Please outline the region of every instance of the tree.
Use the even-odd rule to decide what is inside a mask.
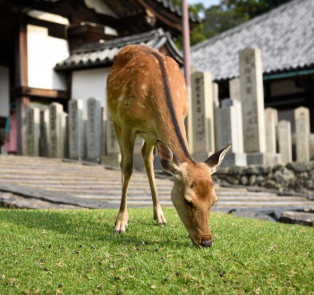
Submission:
[[[191,46],[223,32],[268,11],[280,5],[289,1],[290,0],[220,0],[220,4],[206,8],[201,2],[193,5],[189,5],[189,10],[196,14],[202,14],[205,16],[203,22],[192,30],[191,37],[190,36]],[[182,38],[180,35],[176,41],[176,45],[182,50]],[[181,0],[167,0],[172,2],[176,5],[181,6]]]

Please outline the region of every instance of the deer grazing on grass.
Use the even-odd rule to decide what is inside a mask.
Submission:
[[[158,224],[165,225],[166,221],[160,205],[155,183],[153,165],[153,150],[156,145],[163,169],[173,175],[174,183],[171,194],[171,198],[179,216],[188,232],[192,243],[196,246],[208,247],[212,245],[212,237],[209,226],[209,211],[217,199],[212,181],[211,174],[217,171],[230,145],[212,155],[203,163],[196,162],[189,153],[184,123],[188,110],[188,100],[184,77],[178,65],[172,58],[165,56],[158,51],[143,45],[129,45],[122,49],[118,55],[110,71],[107,82],[107,104],[112,117],[114,128],[121,152],[122,194],[120,209],[116,219],[114,233],[123,233],[126,229],[128,224],[127,195],[128,186],[133,169],[133,153],[136,136],[142,137],[145,142],[141,151],[150,185],[154,210],[154,217]]]

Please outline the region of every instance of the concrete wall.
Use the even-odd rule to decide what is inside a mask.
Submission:
[[[100,101],[102,107],[106,107],[106,87],[107,79],[109,72],[110,68],[100,68],[96,69],[77,71],[72,72],[72,87],[71,91],[73,99],[79,99],[83,101],[83,112],[86,113],[87,107],[86,103],[88,98],[93,97]]]
[[[0,117],[7,117],[9,114],[9,68],[0,66]]]
[[[69,56],[69,52],[67,42],[66,40],[49,36],[47,28],[31,25],[27,25],[27,40],[28,62],[28,87],[47,89],[67,90],[67,83],[64,74],[58,73],[53,69],[56,64]]]

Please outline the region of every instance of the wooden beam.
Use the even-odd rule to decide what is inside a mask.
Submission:
[[[150,5],[145,2],[147,1],[142,0],[138,0],[138,2],[142,4],[147,10],[152,11],[152,12],[157,18],[170,27],[181,33],[182,33],[182,27],[181,23],[175,23],[173,19],[175,18],[172,14],[172,20],[171,17],[168,18],[164,16],[156,9],[155,9]],[[177,18],[179,19],[180,22],[181,20],[181,18]]]
[[[18,20],[16,24],[15,47],[15,86],[19,87],[20,86],[27,86],[28,84],[28,73],[27,50],[27,28],[25,19],[23,15],[19,15]]]
[[[27,19],[27,23],[33,25],[44,27],[48,29],[48,35],[54,37],[63,39],[67,39],[66,32],[66,30],[67,26],[60,24],[55,23],[39,19],[38,19],[28,16]]]
[[[11,90],[11,96],[16,97],[24,96],[32,98],[41,99],[41,98],[46,100],[45,101],[49,100],[53,101],[54,99],[63,100],[68,100],[70,96],[68,91],[62,90],[45,89],[28,87],[22,86],[24,87],[18,87],[14,89]]]

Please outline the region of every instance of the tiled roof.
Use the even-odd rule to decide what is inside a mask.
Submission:
[[[72,52],[68,58],[58,63],[55,67],[56,70],[68,70],[88,68],[103,66],[109,66],[112,64],[120,50],[125,46],[131,44],[144,44],[156,49],[159,49],[165,45],[171,54],[171,55],[179,64],[183,64],[183,57],[181,53],[173,42],[169,33],[165,32],[161,29],[157,29],[152,31],[135,35],[119,38],[101,43],[88,44]]]
[[[277,72],[294,70],[314,66],[314,0],[294,0],[275,9],[267,13],[253,19],[237,27],[205,41],[191,48],[191,54],[192,63],[198,70],[211,72],[215,80],[229,79],[238,76],[238,52],[247,47],[260,49],[262,53],[263,72],[266,74]]]

